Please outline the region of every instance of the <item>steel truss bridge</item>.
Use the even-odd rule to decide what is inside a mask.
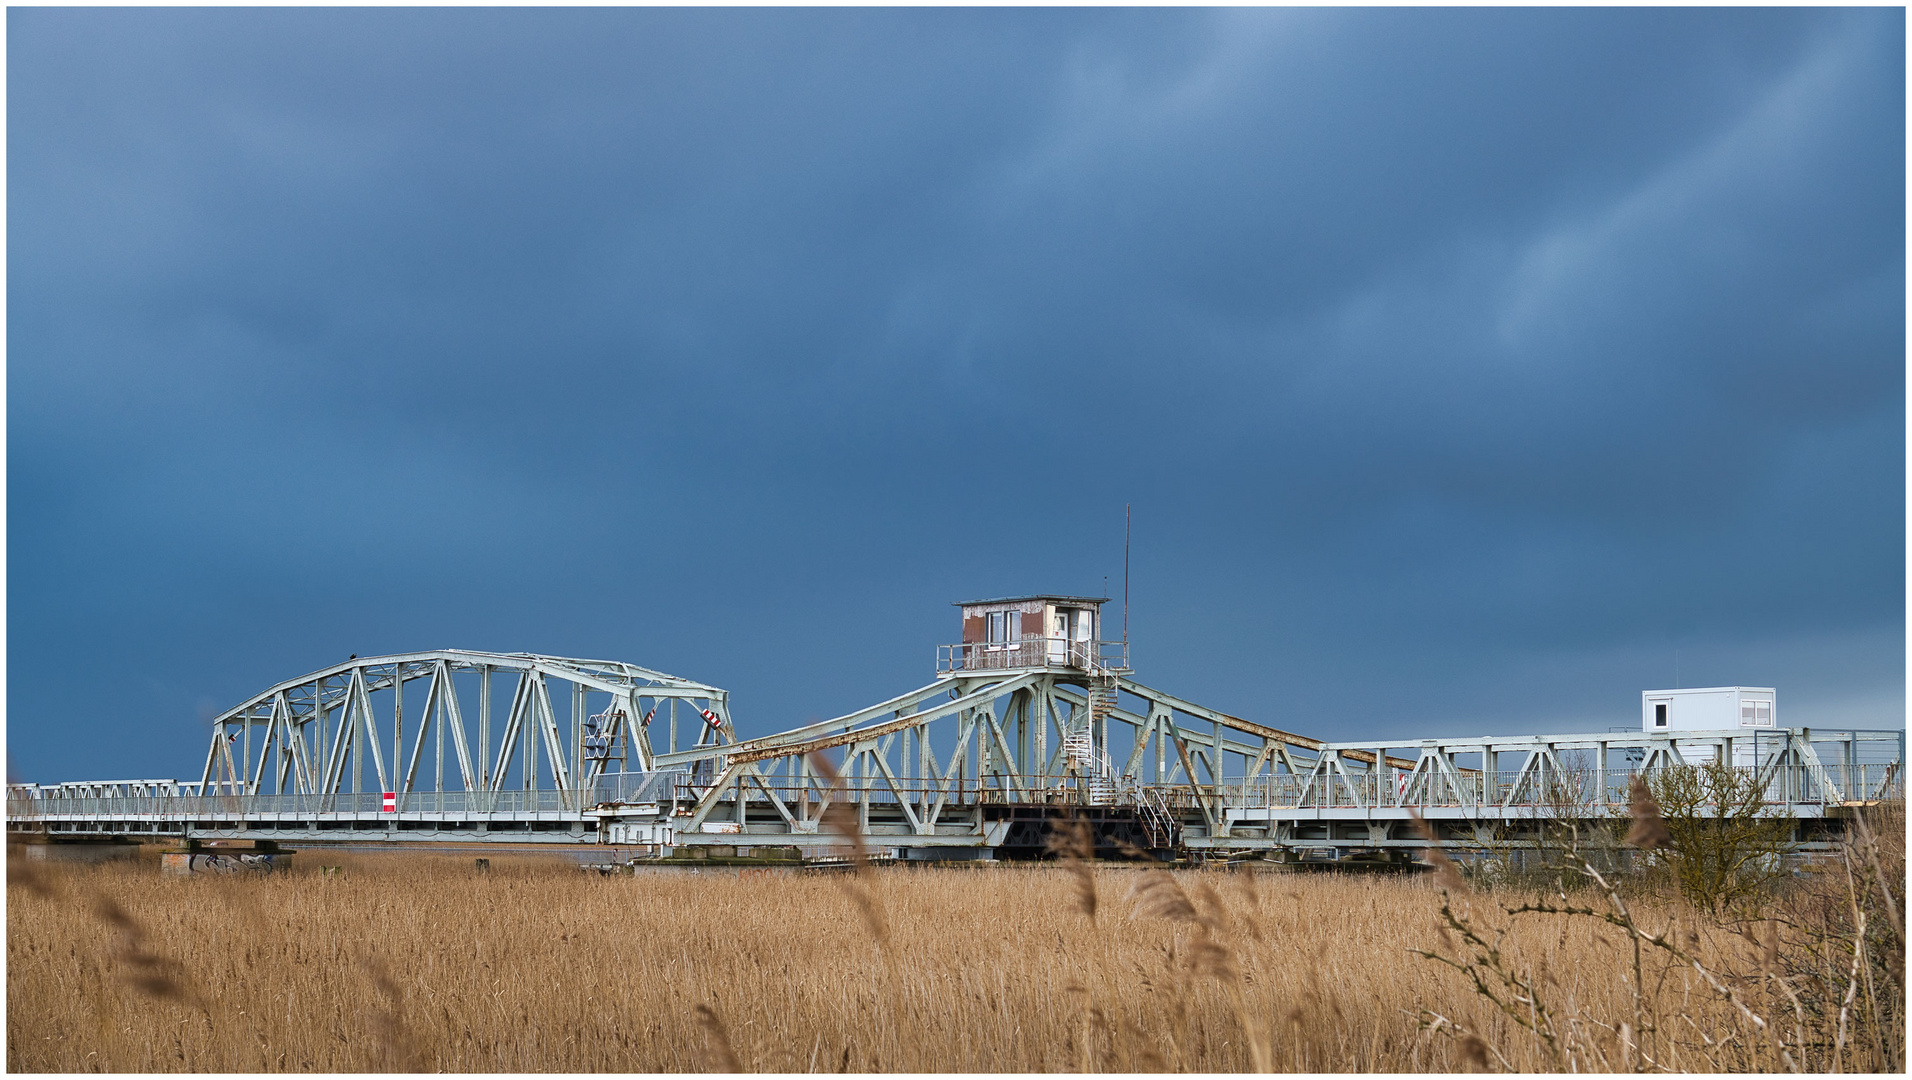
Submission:
[[[846,807],[867,841],[909,859],[1037,855],[1057,820],[1088,820],[1102,849],[1265,853],[1275,858],[1407,858],[1426,842],[1409,821],[1418,812],[1454,847],[1522,843],[1563,822],[1592,823],[1624,812],[1630,778],[1681,762],[1722,761],[1757,775],[1771,810],[1796,818],[1806,847],[1835,835],[1852,808],[1902,790],[1905,732],[1779,728],[1661,733],[1625,732],[1416,740],[1383,744],[1322,741],[1205,707],[1135,681],[1119,643],[1039,642],[1032,646],[944,646],[933,683],[837,718],[758,738],[737,739],[724,689],[621,662],[451,650],[355,659],[272,687],[215,718],[200,778],[9,785],[8,831],[56,840],[171,838],[298,843],[407,841],[634,846],[653,852],[686,847],[839,849]]]

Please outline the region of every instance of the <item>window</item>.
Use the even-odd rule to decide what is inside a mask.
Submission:
[[[1665,728],[1668,724],[1668,703],[1663,702],[1659,702],[1654,705],[1655,713],[1654,726],[1657,728]]]
[[[991,644],[1013,642],[1021,639],[1021,612],[1009,612],[995,612],[987,614],[986,639]]]
[[[1755,727],[1771,726],[1772,721],[1772,702],[1753,699],[1742,699],[1740,711],[1740,721],[1742,726]]]

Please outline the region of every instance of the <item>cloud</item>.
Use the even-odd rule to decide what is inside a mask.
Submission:
[[[733,687],[747,731],[856,706],[919,675],[957,594],[1096,587],[1120,566],[1120,507],[1136,504],[1137,621],[1151,678],[1199,700],[1257,694],[1272,663],[1288,700],[1330,706],[1334,686],[1373,686],[1371,718],[1412,694],[1474,701],[1534,663],[1595,688],[1622,669],[1600,660],[1675,635],[1699,644],[1903,637],[1903,13],[1811,10],[574,11],[21,9],[9,17],[9,464],[15,709],[55,709],[78,677],[172,710],[242,695],[331,655],[446,643],[615,655]],[[1838,692],[1879,701],[1904,675],[1885,648]],[[57,761],[58,746],[15,731],[23,761]]]

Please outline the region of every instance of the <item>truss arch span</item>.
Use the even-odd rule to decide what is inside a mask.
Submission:
[[[199,788],[204,795],[292,795],[327,798],[373,792],[401,806],[417,791],[463,793],[475,811],[508,791],[551,795],[552,809],[574,811],[590,802],[593,780],[605,772],[649,771],[684,738],[695,747],[735,743],[727,690],[625,662],[516,653],[445,649],[356,658],[274,685],[215,717]],[[653,723],[663,745],[653,748]]]

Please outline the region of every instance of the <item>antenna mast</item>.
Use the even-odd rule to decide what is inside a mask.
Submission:
[[[1126,650],[1129,638],[1128,622],[1130,566],[1130,524],[1132,513],[1132,504],[1125,504],[1125,548],[1124,571],[1123,622],[1123,642]]]

